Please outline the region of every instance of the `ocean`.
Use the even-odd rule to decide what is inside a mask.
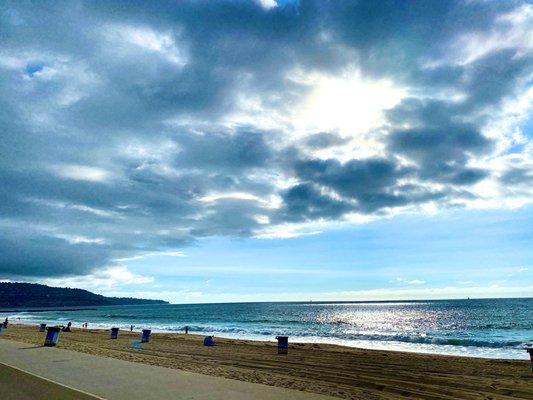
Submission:
[[[136,329],[149,328],[156,332],[183,332],[185,326],[189,326],[190,333],[215,335],[221,337],[260,340],[274,340],[276,335],[288,335],[291,341],[339,344],[354,347],[492,358],[527,359],[529,355],[522,349],[527,343],[533,343],[533,298],[523,299],[500,299],[392,302],[313,302],[200,304],[168,305],[107,306],[81,310],[67,310],[38,312],[28,311],[7,314],[12,322],[33,323],[64,324],[71,320],[75,328],[88,321],[90,328],[108,328],[112,326],[128,329],[131,323]]]

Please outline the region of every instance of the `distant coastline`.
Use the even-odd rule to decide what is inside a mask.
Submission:
[[[5,310],[11,310],[32,309],[33,312],[55,311],[59,308],[66,312],[65,307],[73,308],[77,310],[81,308],[88,307],[122,305],[161,304],[170,304],[162,300],[158,300],[131,298],[108,297],[90,292],[86,290],[79,289],[52,287],[39,284],[12,282],[0,282],[0,309]]]
[[[57,307],[42,309],[28,308],[20,307],[22,308],[12,309],[0,309],[0,313],[26,312],[33,312],[37,313],[42,312],[65,311],[94,311],[98,309],[96,308],[91,308],[83,307],[77,308],[61,307]]]

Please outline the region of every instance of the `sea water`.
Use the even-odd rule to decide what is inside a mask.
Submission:
[[[525,299],[496,299],[400,302],[368,302],[244,303],[165,305],[109,306],[74,311],[70,310],[37,312],[31,311],[4,313],[12,322],[33,323],[64,324],[71,320],[76,328],[86,321],[90,328],[107,328],[114,326],[127,329],[134,324],[136,331],[146,327],[154,331],[183,332],[186,325],[191,333],[215,335],[221,337],[260,340],[274,340],[276,335],[288,335],[291,342],[304,342],[327,343],[364,348],[495,358],[524,359],[529,358],[523,346],[533,343],[533,298]]]

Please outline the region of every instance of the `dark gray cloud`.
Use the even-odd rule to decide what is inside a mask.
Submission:
[[[420,185],[407,184],[403,181],[416,175],[417,171],[410,167],[405,168],[392,161],[381,158],[372,158],[363,160],[353,160],[343,164],[336,160],[313,160],[298,162],[295,168],[297,177],[306,182],[313,182],[341,196],[346,201],[352,201],[352,207],[344,207],[344,212],[354,211],[365,214],[372,213],[387,208],[392,208],[426,202],[444,197],[445,193],[428,189]],[[330,208],[331,204],[324,204],[325,211]],[[337,202],[337,207],[334,211],[343,203]],[[339,215],[333,214],[329,217],[336,217]],[[320,206],[316,203],[315,209]]]
[[[269,132],[261,132],[251,129],[239,129],[234,132],[226,133],[218,133],[186,134],[176,137],[177,144],[181,150],[176,156],[175,164],[178,168],[193,167],[199,166],[206,169],[212,169],[216,171],[227,170],[237,170],[240,174],[245,169],[264,167],[273,158],[273,151],[267,142]]]
[[[283,192],[284,207],[281,211],[281,220],[296,221],[296,222],[320,219],[334,219],[340,217],[347,212],[354,211],[354,206],[344,201],[337,200],[327,195],[321,194],[319,189],[315,188],[312,184],[299,184]]]
[[[470,126],[457,126],[451,125],[438,128],[428,128],[394,131],[389,138],[389,149],[395,154],[405,156],[416,162],[418,166],[418,174],[421,178],[441,182],[459,184],[472,184],[486,177],[489,172],[480,168],[470,168],[466,165],[472,154],[481,154],[491,149],[491,142]]]
[[[503,174],[496,174],[483,159],[496,155],[503,138],[485,133],[509,100],[517,98],[531,83],[531,50],[519,34],[504,36],[521,22],[503,16],[525,5],[519,1],[497,2],[433,1],[410,4],[393,1],[287,1],[269,10],[256,1],[234,1],[84,2],[1,2],[0,12],[0,278],[84,274],[135,254],[178,248],[192,244],[198,238],[216,235],[247,237],[280,224],[344,219],[353,214],[378,215],[431,203],[441,208],[476,200],[475,184],[492,178],[503,185],[524,187],[531,178],[525,163],[506,165]],[[405,89],[405,99],[386,112],[380,126],[359,136],[352,132],[337,133],[337,128],[301,132],[291,126],[292,113],[299,111],[313,87],[295,75],[341,77],[356,69],[364,81],[385,80]],[[478,35],[489,43],[475,54],[462,54],[461,40]],[[496,37],[503,42],[490,48]],[[527,145],[521,151],[527,157]]]
[[[95,268],[99,267],[110,258],[109,247],[92,243],[71,243],[61,238],[44,235],[21,226],[9,228],[4,226],[0,234],[0,249],[2,256],[0,275],[4,277],[47,276],[61,276],[77,274],[83,274]]]
[[[386,141],[389,151],[397,156],[407,158],[417,165],[417,174],[421,179],[458,185],[471,185],[487,177],[491,173],[487,170],[468,166],[469,162],[473,157],[491,153],[494,145],[493,141],[481,134],[477,125],[473,123],[460,122],[464,117],[460,106],[441,101],[422,101],[414,99],[407,99],[389,112],[391,121],[407,123],[415,127],[408,129],[391,130]]]
[[[467,81],[466,89],[469,94],[467,104],[467,111],[473,111],[488,105],[497,105],[502,99],[511,94],[519,88],[522,79],[529,79],[533,70],[533,55],[529,54],[521,56],[517,49],[505,49],[494,53],[490,53],[474,63],[472,67],[464,74]]]
[[[364,212],[372,212],[384,207],[391,207],[404,204],[408,200],[402,195],[395,195],[393,191],[399,179],[408,172],[386,159],[368,159],[364,160],[353,160],[342,165],[338,160],[313,160],[301,162],[296,165],[296,173],[299,178],[305,181],[314,182],[332,189],[337,193],[347,198],[357,201],[358,209]]]

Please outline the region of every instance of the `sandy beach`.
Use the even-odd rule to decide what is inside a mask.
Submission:
[[[217,376],[351,399],[389,399],[405,397],[423,399],[533,399],[533,375],[528,361],[495,360],[358,349],[332,345],[291,343],[288,355],[277,355],[276,343],[223,339],[217,338],[217,347],[204,347],[200,336],[192,335],[161,333],[152,334],[152,339],[139,351],[131,348],[131,342],[139,339],[139,333],[121,331],[117,340],[110,340],[108,331],[74,329],[69,333],[61,333],[58,347],[84,353]],[[2,338],[40,345],[44,343],[44,333],[39,332],[37,326],[21,325],[11,325],[2,333]]]

